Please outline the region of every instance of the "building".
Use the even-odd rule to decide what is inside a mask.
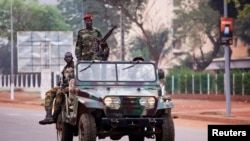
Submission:
[[[239,40],[235,40],[234,43],[235,41],[234,45],[230,46],[232,53],[230,63],[230,68],[231,70],[238,69],[246,70],[250,70],[250,45],[248,45]],[[225,68],[225,58],[223,57],[221,58],[214,58],[212,63],[205,69],[208,70],[213,70],[217,71],[220,70],[224,70]]]

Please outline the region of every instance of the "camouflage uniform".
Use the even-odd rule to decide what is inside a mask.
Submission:
[[[56,96],[57,91],[61,88],[58,86],[55,87],[46,92],[45,97],[45,109],[48,110],[52,110],[53,101]]]
[[[69,90],[68,83],[70,79],[74,78],[74,62],[72,61],[69,65],[67,64],[64,68],[61,73],[62,73],[63,78],[62,79],[61,86],[57,86],[53,88],[46,92],[45,102],[46,118],[43,120],[38,123],[42,124],[48,124],[53,123],[56,119],[56,118],[60,111],[60,107],[62,103],[63,95],[61,95],[69,92]],[[51,113],[53,106],[53,102],[55,98],[54,111],[53,116],[54,120],[52,120],[50,116],[51,116],[52,113]]]
[[[73,62],[69,65],[66,65],[62,71],[61,74],[62,72],[63,77],[63,81],[62,86],[63,84],[62,88],[58,89],[56,92],[56,99],[54,107],[54,111],[60,111],[60,107],[62,103],[63,95],[64,94],[70,93],[69,92],[69,81],[72,79],[74,79],[74,62],[72,61]]]
[[[94,28],[91,30],[83,29],[78,32],[78,35],[76,44],[75,53],[77,60],[101,60],[100,56],[94,54],[94,48],[96,41],[101,39],[102,38],[102,34],[101,33],[98,29]]]

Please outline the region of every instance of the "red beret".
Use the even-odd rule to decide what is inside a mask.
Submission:
[[[93,15],[88,13],[89,14],[86,14],[83,18],[84,20],[88,19],[92,19],[93,17]]]

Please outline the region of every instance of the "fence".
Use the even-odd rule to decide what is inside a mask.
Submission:
[[[183,75],[176,75],[166,76],[165,83],[166,81],[166,92],[170,94],[180,93],[180,94],[184,93],[185,94],[214,94],[224,94],[224,81],[225,75],[223,74],[217,74],[213,75],[209,74],[200,74],[196,75],[192,74],[185,75],[181,74]],[[250,95],[250,89],[249,85],[250,79],[250,75],[248,72],[247,74],[243,73],[237,73],[235,74],[231,74],[230,78],[231,84],[230,89],[231,87],[231,94],[234,95],[242,95],[242,96],[246,95]]]
[[[217,74],[213,75],[209,74],[203,75],[197,75],[191,74],[193,75],[182,75],[176,76],[172,75],[170,76],[166,76],[165,80],[166,84],[166,92],[170,94],[180,93],[189,94],[224,94],[224,74],[220,75]],[[17,89],[21,89],[25,91],[40,92],[41,80],[41,75],[42,74],[39,73],[35,74],[15,74],[14,77],[14,88]],[[250,87],[248,87],[250,83],[250,74],[240,73],[242,74],[232,74],[231,77],[231,94],[234,95],[250,95]],[[10,75],[6,75],[0,74],[0,91],[6,90],[10,90],[11,87],[10,82]],[[59,79],[58,74],[54,74],[52,73],[51,87],[55,86]]]
[[[17,89],[21,89],[25,91],[36,92],[40,92],[41,90],[41,74],[39,73],[33,73],[31,74],[16,74],[13,76],[14,80],[14,88]],[[11,88],[11,75],[7,74],[9,75],[0,74],[0,91],[9,91]],[[51,73],[53,79],[51,81],[51,87],[54,87],[58,81],[59,77],[57,74]]]

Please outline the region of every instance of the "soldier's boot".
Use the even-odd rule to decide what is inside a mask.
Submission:
[[[61,110],[62,109],[58,109],[54,111],[53,116],[54,121],[56,122],[59,114],[60,114]]]
[[[55,123],[55,121],[52,115],[52,111],[50,110],[46,110],[46,115],[45,119],[44,119],[40,121],[39,120],[39,124],[43,125]]]

